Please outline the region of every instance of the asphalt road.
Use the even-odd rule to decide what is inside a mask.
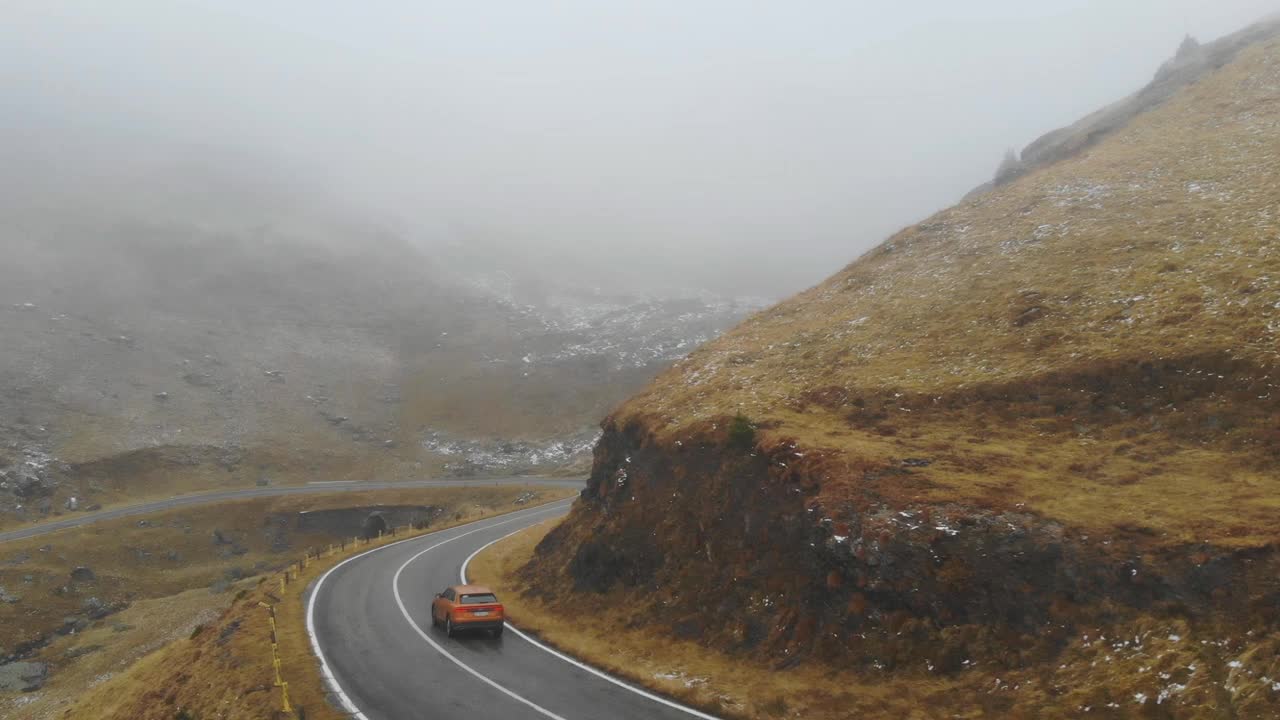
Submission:
[[[259,487],[187,495],[71,516],[58,520],[0,533],[0,543],[38,536],[65,529],[108,520],[152,513],[175,508],[236,500],[278,496],[359,492],[389,489],[416,489],[438,487],[468,487],[498,485],[525,484],[547,487],[562,487],[577,488],[582,486],[583,479],[554,479],[522,477],[462,479],[391,482],[318,483],[301,486]]]
[[[308,605],[308,629],[338,703],[357,720],[412,720],[450,717],[513,720],[688,720],[692,717],[712,718],[619,683],[534,643],[510,626],[501,639],[479,634],[451,638],[431,624],[429,606],[436,592],[459,582],[461,568],[477,550],[513,532],[567,512],[570,502],[566,500],[434,533],[378,549],[343,562],[321,577],[312,589]]]

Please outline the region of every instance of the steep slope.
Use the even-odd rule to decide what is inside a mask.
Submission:
[[[975,190],[974,194],[988,191],[993,187],[1007,183],[1033,170],[1053,164],[1084,151],[1125,126],[1137,116],[1159,106],[1182,89],[1234,60],[1240,52],[1280,32],[1280,17],[1274,17],[1204,45],[1188,35],[1173,56],[1161,66],[1150,83],[1138,92],[1091,114],[1069,126],[1055,130],[1035,140],[1019,153],[1013,153],[1001,167],[993,181]]]
[[[1174,716],[1213,706],[1225,716],[1264,717],[1280,700],[1265,663],[1250,665],[1259,638],[1280,629],[1280,171],[1280,40],[1272,31],[1208,74],[1090,148],[906,229],[814,289],[753,317],[666,372],[607,419],[588,488],[569,519],[545,539],[525,574],[552,602],[582,602],[581,593],[609,592],[631,626],[651,626],[785,668],[808,657],[909,683],[925,671],[971,678],[971,691],[946,709],[963,715],[1013,676],[1029,684],[986,711],[1041,707],[1053,718],[1112,702],[1106,693],[1135,686],[1133,703]],[[1173,684],[1200,688],[1182,697],[1150,669],[1168,653],[1151,643],[1153,632],[1182,637],[1189,627],[1209,655]],[[1107,668],[1087,649],[1100,632],[1151,661]]]

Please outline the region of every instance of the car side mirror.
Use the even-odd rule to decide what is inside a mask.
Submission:
[[[442,594],[440,593],[436,593],[435,596],[437,599],[442,597]]]

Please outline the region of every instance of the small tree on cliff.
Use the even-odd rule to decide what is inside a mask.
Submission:
[[[728,428],[728,436],[729,446],[746,451],[754,449],[755,441],[755,427],[747,417],[739,413],[731,421]]]

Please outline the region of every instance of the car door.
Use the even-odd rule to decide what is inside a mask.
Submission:
[[[456,599],[454,588],[446,588],[435,601],[433,605],[433,611],[435,618],[442,623],[453,608]]]

